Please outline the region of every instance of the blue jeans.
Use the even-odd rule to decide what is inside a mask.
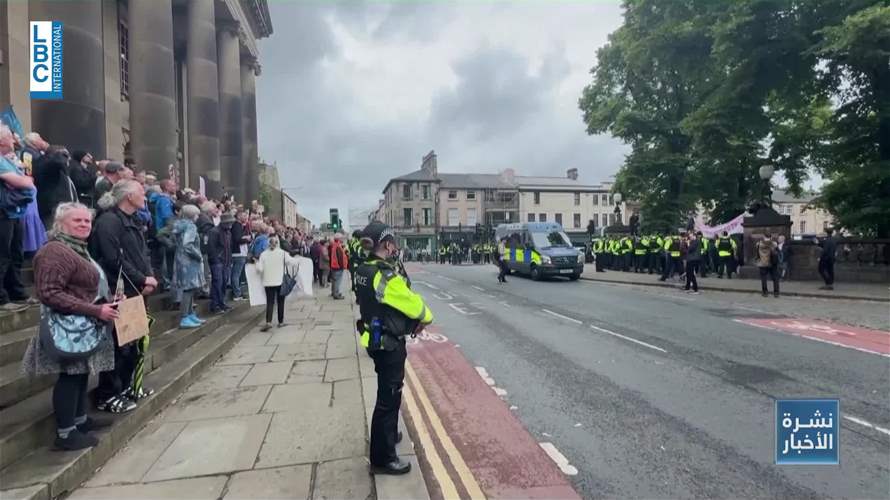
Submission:
[[[230,285],[232,289],[233,298],[243,297],[242,288],[242,278],[247,259],[243,257],[234,256],[233,259],[230,281]]]
[[[226,306],[225,302],[226,276],[224,263],[210,263],[211,277],[211,288],[210,292],[211,298],[211,303],[210,307],[211,311],[217,311],[225,308]]]

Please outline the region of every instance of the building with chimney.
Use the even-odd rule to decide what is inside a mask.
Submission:
[[[585,242],[588,224],[592,220],[596,227],[605,227],[617,221],[610,183],[587,185],[578,181],[578,170],[574,168],[568,170],[565,177],[519,176],[510,167],[496,174],[456,173],[439,173],[436,153],[432,151],[423,158],[420,170],[388,180],[383,192],[384,197],[375,215],[391,226],[400,239],[402,247],[436,252],[439,244],[455,241],[469,243],[490,237],[489,230],[503,223],[550,221],[560,223],[573,239]],[[620,206],[625,223],[627,221],[626,206],[623,202]]]
[[[0,2],[0,108],[12,103],[25,131],[37,131],[51,143],[91,152],[95,157],[134,160],[137,168],[157,172],[160,178],[175,177],[184,186],[198,190],[202,179],[209,196],[220,196],[227,191],[246,203],[258,195],[257,152],[256,77],[260,75],[260,56],[256,40],[272,35],[273,30],[267,0],[22,0]],[[31,100],[29,93],[29,21],[61,21],[63,25],[63,100]]]

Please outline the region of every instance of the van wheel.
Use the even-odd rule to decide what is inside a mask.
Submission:
[[[534,281],[542,281],[540,280],[544,277],[543,276],[540,270],[537,266],[532,266],[531,269],[530,273],[531,277]]]

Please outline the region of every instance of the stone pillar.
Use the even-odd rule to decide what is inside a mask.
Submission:
[[[203,176],[207,181],[208,196],[215,197],[221,195],[220,184],[219,119],[219,98],[214,0],[190,0],[187,5],[187,90],[189,187],[197,190],[199,186],[199,176]]]
[[[243,202],[246,207],[250,207],[250,202],[258,198],[259,190],[258,143],[256,109],[256,95],[255,80],[259,67],[257,61],[252,58],[242,59],[241,71],[243,144],[243,160],[242,177],[245,188],[245,197]]]
[[[168,178],[168,165],[178,164],[176,155],[178,148],[175,75],[173,45],[173,18],[171,0],[129,0],[129,55],[130,145],[132,155],[139,167],[157,172],[160,178]]]
[[[90,0],[74,0],[61,2],[49,0],[35,0],[30,2],[30,21],[61,21],[63,25],[63,100],[32,100],[32,128],[53,144],[66,145],[71,151],[80,149],[91,152],[97,159],[106,155],[105,134],[105,85],[103,59],[104,55],[102,41],[102,15],[103,3]]]
[[[218,66],[219,89],[220,155],[221,181],[225,190],[234,195],[239,202],[245,203],[245,197],[242,151],[243,134],[242,119],[242,99],[239,30],[239,23],[221,23],[217,28]]]

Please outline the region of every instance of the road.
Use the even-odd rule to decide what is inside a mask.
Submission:
[[[415,289],[424,295],[436,314],[436,350],[413,349],[410,358],[421,382],[430,388],[432,402],[471,469],[475,462],[482,491],[493,497],[513,477],[488,470],[519,465],[523,439],[499,438],[510,422],[489,415],[511,413],[532,438],[560,461],[559,467],[581,497],[829,497],[884,498],[890,496],[890,361],[890,341],[887,304],[814,299],[770,298],[718,292],[695,296],[668,289],[561,280],[538,282],[512,275],[506,285],[498,285],[494,266],[409,265]],[[774,466],[774,398],[839,397],[841,405],[840,466]],[[458,365],[467,364],[491,388],[493,396],[469,405],[459,399],[475,385]],[[837,335],[846,323],[885,330]],[[515,455],[501,460],[494,454]]]

